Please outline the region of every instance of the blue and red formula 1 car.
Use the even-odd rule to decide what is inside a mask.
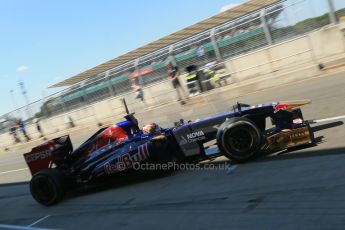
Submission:
[[[146,163],[191,162],[197,162],[217,156],[221,154],[233,161],[240,162],[245,162],[263,152],[273,152],[301,145],[314,144],[314,138],[308,122],[304,120],[299,106],[310,103],[310,100],[264,104],[253,106],[237,103],[230,112],[203,119],[198,121],[171,128],[163,129],[156,124],[149,124],[141,130],[133,114],[125,115],[126,120],[109,127],[101,129],[93,135],[78,148],[73,150],[69,136],[58,137],[34,148],[31,152],[24,154],[25,160],[28,165],[33,176],[30,183],[31,193],[35,200],[44,205],[53,205],[62,199],[66,191],[72,187],[95,182],[111,176],[125,176],[137,166]],[[208,155],[206,144],[214,141],[219,150],[217,155]],[[271,118],[273,127],[269,129],[266,125],[266,118]]]

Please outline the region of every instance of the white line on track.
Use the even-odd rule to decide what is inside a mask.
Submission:
[[[345,119],[345,115],[340,116],[333,117],[322,119],[312,120],[313,123],[325,122],[326,121],[336,120]]]
[[[28,168],[22,168],[20,169],[12,170],[8,171],[0,172],[0,175],[7,174],[20,171],[28,170]]]
[[[0,229],[9,229],[24,230],[52,230],[54,229],[42,228],[38,228],[25,226],[11,225],[4,224],[0,224]]]
[[[41,218],[29,225],[27,226],[30,227],[31,227],[44,220],[49,217],[50,217],[50,215],[46,215],[48,216],[45,216]]]

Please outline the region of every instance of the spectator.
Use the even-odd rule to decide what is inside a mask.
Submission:
[[[69,127],[67,128],[71,128],[75,127],[74,121],[73,120],[71,116],[69,115],[65,115],[65,124]]]
[[[173,66],[172,62],[171,64],[170,62],[167,67],[168,71],[168,75],[170,80],[171,81],[173,86],[176,90],[178,98],[178,101],[180,101],[182,105],[186,103],[185,102],[182,98],[182,93],[185,97],[186,94],[180,83],[178,78],[179,74],[179,71],[177,66]]]
[[[136,95],[136,97],[134,98],[139,99],[143,102],[144,102],[144,94],[142,89],[140,85],[138,83],[137,85],[136,79],[138,78],[133,78],[131,79],[132,83],[132,88]]]
[[[11,127],[10,130],[10,134],[13,138],[15,144],[21,142],[21,141],[18,136],[17,131],[17,126],[15,125]]]
[[[26,141],[30,141],[31,140],[29,136],[27,135],[24,122],[20,119],[19,121],[18,119],[18,125],[20,130],[26,139]]]
[[[39,119],[35,118],[34,121],[34,122],[36,126],[37,131],[40,133],[40,137],[43,137],[44,136],[43,132],[39,123]]]

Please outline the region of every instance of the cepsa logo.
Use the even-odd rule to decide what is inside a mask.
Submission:
[[[113,174],[126,169],[131,168],[132,168],[135,163],[141,162],[145,160],[149,157],[149,153],[147,144],[145,144],[138,147],[138,151],[133,155],[132,156],[128,153],[124,154],[117,158],[117,162],[115,163],[111,163],[107,162],[104,166],[105,173],[108,174]]]
[[[39,160],[45,159],[51,156],[51,150],[45,150],[40,152],[39,152],[28,155],[25,156],[25,159],[27,163],[28,163]]]

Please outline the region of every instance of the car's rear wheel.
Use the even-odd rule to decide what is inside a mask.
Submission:
[[[242,162],[247,161],[253,157],[259,150],[261,146],[261,133],[259,129],[256,124],[249,119],[244,117],[237,117],[228,119],[219,127],[217,135],[217,141],[218,147],[223,154],[230,159],[237,162]]]
[[[66,190],[66,181],[63,173],[56,169],[45,169],[35,174],[32,178],[30,182],[30,190],[33,197],[36,201],[43,205],[48,206],[55,204],[62,200]]]

